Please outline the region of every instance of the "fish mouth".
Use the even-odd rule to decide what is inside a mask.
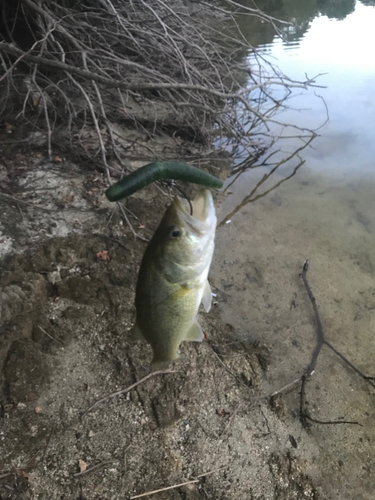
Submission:
[[[183,198],[177,197],[178,201],[178,205],[177,210],[185,216],[187,215],[194,219],[205,222],[207,219],[214,211],[213,197],[210,191],[206,189],[203,189],[198,192],[193,200],[189,202],[189,201]]]
[[[206,221],[209,215],[209,211],[212,205],[213,208],[213,201],[211,192],[208,190],[200,190],[197,194],[193,201],[191,202],[192,206],[192,216],[201,221]]]
[[[216,227],[216,217],[214,204],[212,195],[210,191],[205,189],[199,191],[195,197],[190,203],[185,199],[177,198],[178,204],[176,207],[178,215],[183,222],[193,231],[199,233],[203,233],[207,231],[208,227],[214,224]]]

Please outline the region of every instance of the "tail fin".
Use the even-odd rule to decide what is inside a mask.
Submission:
[[[154,355],[154,357],[151,363],[151,370],[153,371],[166,369],[173,361],[176,361],[180,359],[180,357],[177,353],[174,358],[166,359],[161,359]]]

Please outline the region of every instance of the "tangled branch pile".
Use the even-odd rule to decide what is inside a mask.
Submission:
[[[33,124],[45,132],[49,154],[54,143],[78,146],[89,156],[118,171],[123,169],[124,159],[137,157],[143,159],[168,158],[168,151],[156,147],[158,137],[164,133],[175,138],[174,158],[177,150],[186,155],[186,142],[198,146],[194,151],[198,156],[211,141],[214,135],[227,138],[245,148],[254,148],[254,142],[247,132],[245,124],[267,124],[287,95],[290,85],[309,86],[314,81],[290,82],[270,65],[266,73],[258,58],[259,67],[249,68],[243,56],[254,50],[241,34],[235,21],[234,11],[240,9],[246,14],[274,24],[274,20],[257,9],[243,8],[231,0],[219,3],[189,0],[62,0],[3,0],[0,25],[0,61],[3,71],[0,81],[0,109],[2,123],[11,116]],[[264,112],[261,108],[262,100],[272,82],[286,89],[285,96]],[[139,147],[135,138],[123,131],[138,129],[150,142],[148,147]],[[252,88],[241,88],[250,77]]]

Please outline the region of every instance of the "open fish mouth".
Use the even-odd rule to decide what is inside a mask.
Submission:
[[[203,189],[198,192],[195,198],[191,202],[191,206],[186,199],[182,199],[178,197],[178,203],[176,207],[177,214],[182,222],[192,231],[201,235],[207,232],[207,231],[212,225],[216,226],[216,217],[214,204],[212,195],[210,191],[206,189]],[[192,214],[190,213],[192,208]]]
[[[206,221],[209,215],[210,209],[211,207],[214,211],[213,200],[212,195],[210,191],[206,190],[200,190],[197,194],[193,201],[191,202],[193,211],[192,216],[201,221]]]

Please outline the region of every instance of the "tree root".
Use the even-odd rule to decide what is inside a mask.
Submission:
[[[308,379],[315,371],[317,361],[322,348],[324,345],[331,349],[335,354],[339,356],[342,360],[347,365],[375,389],[375,385],[374,381],[355,366],[339,351],[328,341],[326,340],[324,331],[316,301],[309,284],[307,280],[307,274],[309,267],[309,260],[307,259],[304,264],[302,269],[301,276],[303,281],[309,298],[312,304],[317,326],[317,342],[314,350],[312,354],[310,362],[300,379],[301,383],[300,400],[300,419],[303,426],[307,428],[307,420],[321,424],[349,424],[362,425],[357,422],[338,420],[340,421],[322,421],[311,417],[306,410],[305,401],[306,384]]]

